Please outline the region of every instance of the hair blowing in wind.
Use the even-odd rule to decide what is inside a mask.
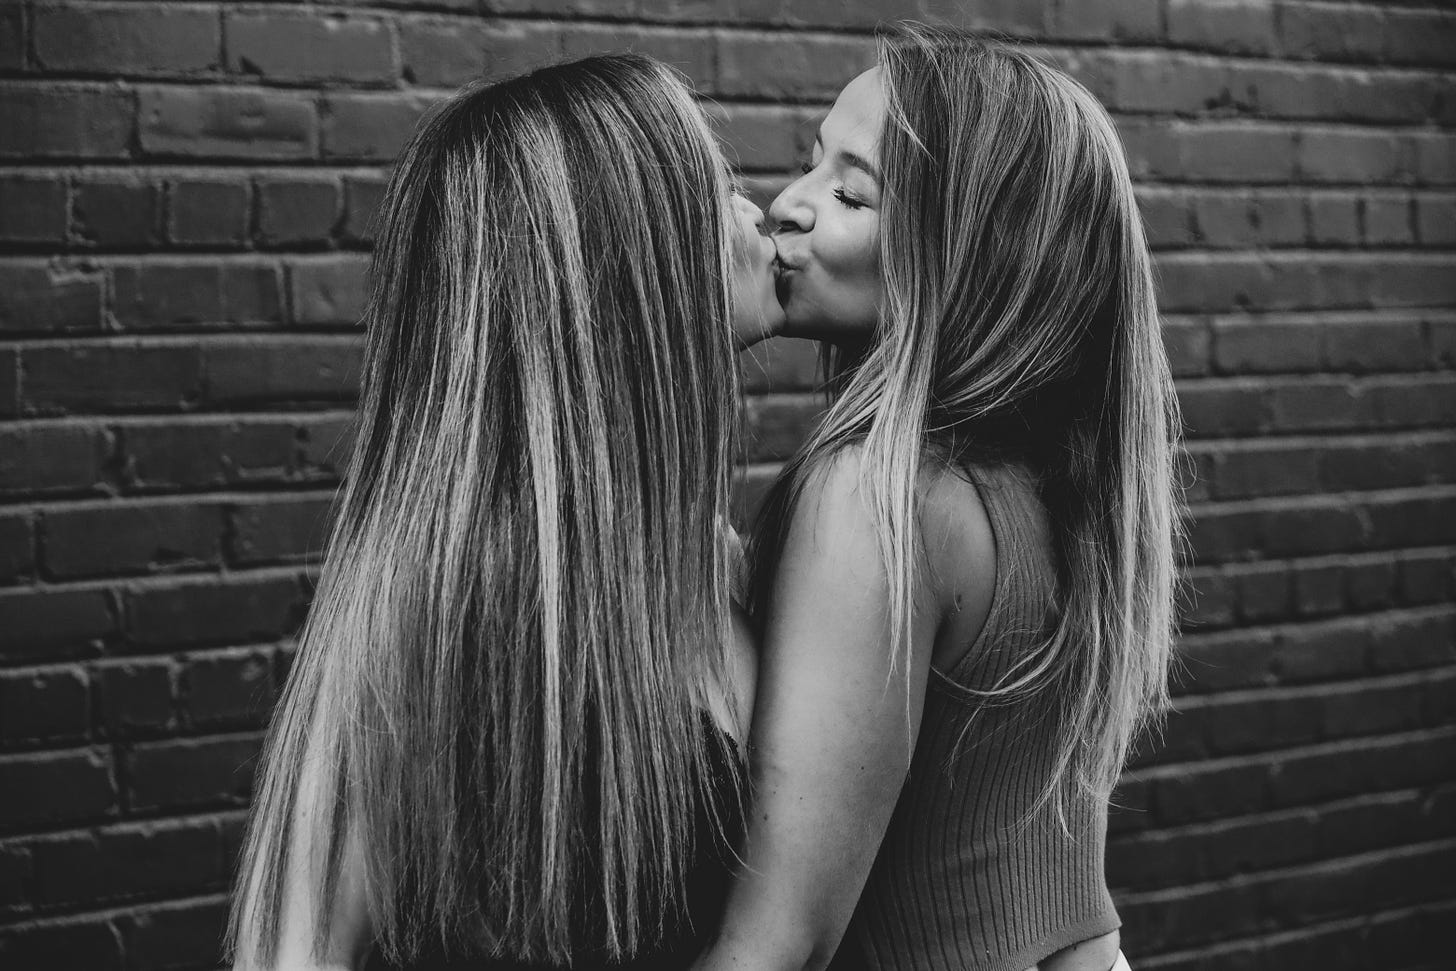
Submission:
[[[265,750],[229,934],[241,965],[273,963],[288,868],[302,868],[323,936],[345,842],[361,846],[370,912],[383,955],[404,962],[428,947],[563,963],[591,944],[613,957],[634,953],[675,920],[707,745],[699,686],[722,673],[728,636],[729,566],[714,526],[727,509],[736,376],[726,312],[725,164],[685,85],[665,67],[640,57],[598,57],[463,91],[431,116],[397,161],[373,257],[365,374],[355,451],[341,495],[317,593]],[[316,811],[304,812],[298,785],[310,765],[317,769]]]

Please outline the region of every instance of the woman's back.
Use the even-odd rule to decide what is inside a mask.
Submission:
[[[983,571],[987,558],[994,564],[993,592],[976,638],[949,667],[932,669],[918,740],[910,771],[878,856],[836,960],[835,968],[953,968],[977,971],[1023,971],[1065,947],[1115,930],[1119,922],[1102,874],[1107,807],[1080,800],[1068,804],[1066,830],[1040,798],[1055,775],[1054,692],[993,701],[984,696],[1024,669],[1056,624],[1057,580],[1052,531],[1031,470],[1017,464],[978,464],[968,471],[973,482],[958,487],[960,511],[927,501],[940,518],[975,519],[982,509],[993,535],[994,555],[984,548],[936,551],[933,570],[943,583],[971,583],[955,574]],[[954,522],[942,531],[961,532]]]

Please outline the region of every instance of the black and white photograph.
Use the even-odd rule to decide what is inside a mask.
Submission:
[[[1445,931],[1456,923],[1456,2],[1431,0],[0,0],[0,971],[1434,971],[1456,967]]]

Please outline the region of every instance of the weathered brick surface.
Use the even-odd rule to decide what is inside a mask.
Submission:
[[[394,0],[378,3],[37,0],[0,7],[0,792],[0,967],[213,968],[257,747],[293,657],[353,436],[369,246],[391,160],[429,106],[457,85],[560,58],[629,47],[671,61],[695,82],[753,197],[765,203],[788,182],[837,88],[870,62],[875,23],[901,16],[943,17],[1028,40],[1106,102],[1123,137],[1158,267],[1165,337],[1187,423],[1191,551],[1175,688],[1179,703],[1160,744],[1143,744],[1121,787],[1108,859],[1129,953],[1149,970],[1440,967],[1439,935],[1456,915],[1449,875],[1456,862],[1456,144],[1456,9],[1438,0],[995,0],[973,4],[935,0]],[[746,517],[819,410],[812,346],[775,340],[744,357],[746,455],[735,506]]]

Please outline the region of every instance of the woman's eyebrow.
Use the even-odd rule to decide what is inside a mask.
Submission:
[[[838,159],[846,165],[859,169],[876,182],[877,186],[880,182],[880,175],[877,168],[868,160],[855,152],[841,148],[835,154]],[[823,148],[822,128],[820,133],[816,133],[815,144],[822,152]]]

